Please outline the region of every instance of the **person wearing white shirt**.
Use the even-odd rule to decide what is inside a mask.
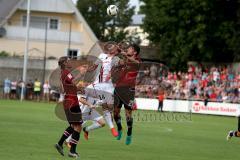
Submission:
[[[43,86],[43,98],[44,100],[49,102],[49,98],[50,88],[51,88],[48,82],[49,81],[46,81]]]

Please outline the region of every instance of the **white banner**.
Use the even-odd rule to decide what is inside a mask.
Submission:
[[[163,111],[180,112],[189,112],[203,114],[219,115],[232,116],[236,116],[240,115],[240,104],[225,103],[209,102],[206,107],[204,104],[204,102],[200,101],[196,101],[176,100],[164,100],[163,107]],[[146,110],[157,110],[158,108],[159,101],[156,99],[136,98],[136,101],[137,109]]]
[[[239,112],[239,104],[222,103],[210,102],[209,102],[206,107],[203,102],[194,101],[192,107],[192,112],[195,113],[208,114],[217,115],[234,116],[238,116]]]
[[[158,109],[158,105],[159,103],[158,99],[154,99],[140,98],[136,98],[135,101],[136,101],[137,109],[146,110],[156,110]]]

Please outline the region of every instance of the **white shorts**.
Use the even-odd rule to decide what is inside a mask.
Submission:
[[[94,109],[90,109],[90,108],[83,105],[81,105],[81,108],[80,106],[82,113],[82,118],[84,122],[89,121],[89,120],[96,121],[96,122],[103,118],[102,115],[101,115]]]
[[[85,95],[88,97],[96,98],[99,99],[108,104],[113,104],[114,99],[113,98],[114,88],[112,83],[98,83],[96,84],[92,84],[85,88]]]
[[[10,87],[4,87],[4,92],[5,94],[9,94],[10,92]]]
[[[50,93],[48,89],[44,89],[43,92],[45,94],[49,94]]]

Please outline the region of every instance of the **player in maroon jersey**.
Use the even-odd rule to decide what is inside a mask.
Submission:
[[[87,71],[88,66],[85,60],[77,69],[78,71],[78,75],[74,77],[70,69],[70,65],[68,57],[61,57],[58,62],[59,66],[61,70],[61,78],[62,88],[65,94],[63,104],[65,113],[67,120],[69,123],[69,125],[58,142],[55,146],[55,147],[59,153],[63,156],[64,156],[63,149],[63,144],[66,139],[71,135],[72,135],[72,139],[70,140],[71,146],[70,151],[68,155],[70,157],[76,158],[79,157],[78,153],[76,152],[76,148],[79,140],[80,134],[82,127],[82,121],[81,108],[80,110],[77,94],[77,93],[80,87],[81,90],[83,86],[83,81],[81,81],[81,77],[84,77],[84,75]]]
[[[140,64],[140,60],[139,55],[140,50],[139,46],[135,44],[131,44],[127,49],[126,52],[121,53],[126,57],[124,58],[123,59],[121,71],[115,74],[113,73],[113,77],[115,85],[114,96],[114,119],[117,125],[118,131],[118,135],[117,140],[120,140],[122,136],[122,129],[121,118],[120,113],[122,105],[124,105],[128,130],[127,132],[126,145],[128,145],[131,143],[132,135],[132,128],[133,124],[132,111],[135,104],[134,102],[135,96],[135,89],[136,77],[137,77]],[[117,76],[117,78],[115,77],[114,76]]]

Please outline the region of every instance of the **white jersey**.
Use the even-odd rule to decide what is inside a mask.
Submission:
[[[101,68],[100,72],[96,78],[95,83],[95,84],[98,83],[106,82],[108,83],[112,83],[111,81],[111,77],[110,79],[108,79],[111,74],[111,70],[114,65],[118,65],[117,64],[119,60],[119,58],[115,56],[111,57],[113,56],[108,56],[107,54],[103,53],[101,53],[98,58],[101,60]]]
[[[79,102],[80,107],[82,115],[82,118],[84,122],[88,121],[89,120],[98,121],[103,118],[102,115],[99,114],[96,110],[97,109],[92,109],[87,106],[82,104],[82,103]],[[78,99],[83,96],[78,95]],[[86,98],[88,99],[87,96]]]

